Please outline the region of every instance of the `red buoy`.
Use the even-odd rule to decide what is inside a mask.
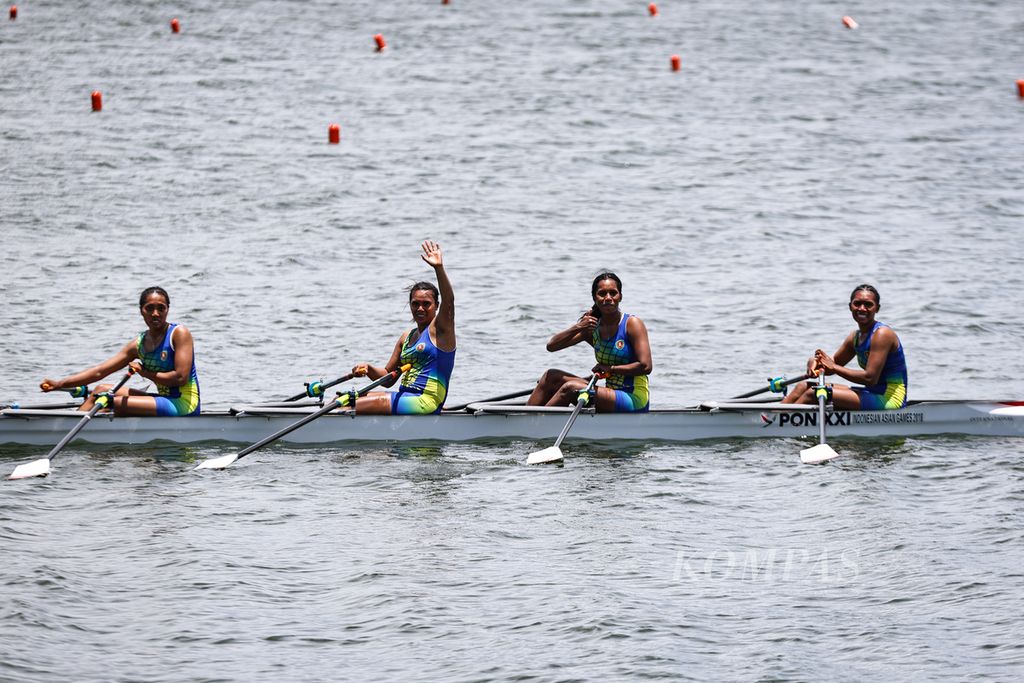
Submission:
[[[681,60],[679,55],[672,55],[670,60],[671,64],[671,71],[675,72],[679,71],[681,66]]]
[[[842,21],[843,25],[850,29],[856,29],[859,25],[852,17],[848,16],[843,16]]]
[[[649,15],[653,17],[658,15],[658,8],[655,2],[651,2],[648,6]]]
[[[328,130],[328,134],[329,144],[339,144],[340,138],[340,126],[335,123],[330,124]]]
[[[91,93],[91,97],[92,111],[97,112],[102,111],[102,95],[100,91],[96,90]]]
[[[178,18],[172,18],[170,22],[170,26],[172,33],[180,33],[180,24]]]
[[[382,34],[377,34],[373,37],[376,44],[376,51],[380,52],[385,49],[386,45],[384,38]]]
[[[441,4],[443,5],[447,5],[449,4],[449,0],[441,0]]]
[[[9,10],[9,19],[13,21],[17,18],[18,10],[17,5],[12,5]]]

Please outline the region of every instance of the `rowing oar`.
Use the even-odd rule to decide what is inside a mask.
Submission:
[[[355,392],[349,392],[339,393],[336,399],[313,413],[267,437],[258,442],[247,447],[238,453],[206,460],[197,465],[195,469],[223,469],[230,465],[237,460],[290,433],[337,408],[349,405],[353,394],[357,397],[361,396],[380,385],[398,377],[411,368],[412,364],[406,364],[395,370],[390,372]],[[354,404],[350,407],[355,408]]]
[[[346,375],[326,383],[317,381],[306,383],[306,391],[284,399],[284,402],[292,402],[297,401],[303,398],[318,398],[324,395],[325,390],[336,385],[350,380],[356,376],[352,372]]]
[[[115,393],[124,386],[135,372],[133,368],[129,367],[128,371],[112,389],[98,396],[93,406],[70,431],[67,435],[61,439],[45,458],[18,466],[8,478],[12,480],[48,475],[50,471],[50,462],[91,420],[98,411],[109,406]]]
[[[529,389],[523,390],[511,393],[467,403],[454,406],[445,406],[444,411],[458,411],[466,409],[469,405],[479,403],[492,403],[530,395],[534,391],[534,387]]]
[[[820,444],[800,451],[801,462],[807,464],[816,464],[828,461],[840,455],[833,448],[826,443],[826,420],[825,405],[829,392],[825,385],[825,374],[823,369],[818,369],[818,385],[815,390],[815,394],[818,400],[819,408],[818,415]]]
[[[776,393],[783,393],[784,389],[790,385],[803,381],[811,377],[811,374],[804,374],[799,377],[788,380],[782,377],[767,380],[770,383],[765,387],[745,393],[741,395],[733,397],[732,400],[749,398],[769,391]]]
[[[560,446],[584,406],[589,402],[590,396],[596,383],[603,375],[596,372],[591,378],[589,383],[585,389],[579,392],[576,405],[568,421],[552,446],[530,454],[527,459],[527,464],[539,464],[562,461],[563,457]]]

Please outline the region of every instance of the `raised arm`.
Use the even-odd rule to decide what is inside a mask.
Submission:
[[[434,340],[440,350],[451,351],[456,349],[455,309],[454,291],[443,264],[442,252],[440,246],[435,242],[429,240],[422,243],[421,247],[423,251],[421,258],[434,269],[441,298],[433,324],[436,335]]]

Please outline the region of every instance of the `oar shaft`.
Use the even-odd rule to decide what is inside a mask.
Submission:
[[[586,398],[582,396],[577,400],[576,405],[569,419],[559,435],[553,447],[557,449],[565,438],[582,409],[587,402]],[[595,374],[591,378],[589,383],[584,391],[588,394],[592,391],[599,377]]]
[[[735,397],[732,400],[748,398],[773,390],[773,384],[769,383],[766,387],[751,391]],[[777,386],[786,387],[805,380],[809,378],[810,374],[805,374],[798,377],[786,381]]]
[[[45,459],[52,459],[87,425],[98,411],[106,406],[106,402],[98,400],[69,433],[58,442],[46,457]],[[113,395],[124,386],[134,373],[133,371],[128,371],[121,379],[116,386],[107,393]]]
[[[321,385],[321,389],[325,390],[339,384],[350,380],[356,376],[352,373],[348,374]],[[307,391],[297,394],[286,399],[283,400],[286,402],[293,402],[309,396],[308,389]]]
[[[454,406],[446,406],[444,410],[454,411],[463,410],[472,404],[479,403],[489,403],[512,399],[530,395],[535,389],[531,387],[532,388],[511,393]]]
[[[818,391],[819,415],[819,444],[826,444],[826,414],[825,410],[826,402],[826,391]],[[824,389],[825,385],[824,372],[819,375],[819,388]]]
[[[335,409],[344,405],[340,397],[307,416],[252,445],[247,447],[238,453],[235,459],[239,459],[305,425]],[[411,368],[411,364],[407,364],[388,373],[358,390],[355,395],[362,396],[371,390],[399,376]]]
[[[294,431],[327,413],[339,407],[340,403],[336,400],[333,400],[327,405],[313,413],[267,437],[260,441],[247,447],[238,453],[238,458],[243,457],[256,450]]]

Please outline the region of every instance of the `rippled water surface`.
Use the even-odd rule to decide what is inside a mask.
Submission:
[[[1024,399],[1021,314],[1024,104],[1013,91],[1024,70],[1019,4],[908,1],[888,8],[770,2],[663,3],[653,19],[642,1],[402,2],[28,3],[0,27],[0,403],[38,398],[37,382],[99,362],[143,327],[133,301],[151,283],[171,291],[173,317],[193,330],[205,404],[211,407],[294,394],[305,379],[336,376],[358,361],[383,362],[408,320],[402,288],[431,274],[417,256],[420,239],[439,240],[458,296],[459,355],[449,400],[458,403],[526,387],[550,364],[581,372],[591,363],[584,348],[548,355],[543,342],[585,308],[592,275],[607,267],[624,278],[624,308],[648,323],[654,356],[653,405],[681,405],[751,390],[769,376],[799,372],[813,348],[834,349],[852,326],[844,301],[855,284],[873,282],[908,354],[912,398]],[[0,485],[1,679],[19,681],[524,680],[969,678],[1007,680],[1024,676],[1024,471],[1021,439],[942,438],[836,442],[843,457],[821,468],[798,465],[798,440],[669,444],[568,442],[565,468],[528,468],[523,459],[539,442],[267,448],[224,472],[193,473],[194,462],[233,451],[229,446],[68,447],[49,478]],[[3,446],[4,473],[42,450]],[[341,145],[327,145],[327,125],[341,124]],[[90,91],[103,91],[104,110],[89,112]],[[839,23],[848,11],[861,23],[854,32]],[[381,55],[372,50],[376,32],[389,42]]]

